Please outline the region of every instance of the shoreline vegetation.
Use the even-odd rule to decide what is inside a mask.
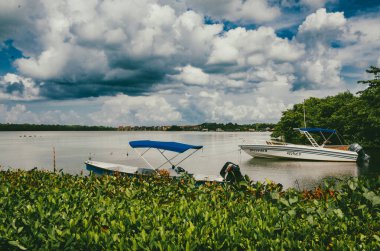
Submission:
[[[283,190],[282,186],[268,180],[264,183],[259,182],[245,181],[235,185],[208,183],[197,187],[192,179],[185,176],[178,180],[157,176],[131,178],[119,176],[73,175],[36,170],[27,171],[17,170],[0,171],[0,250],[122,250],[127,248],[133,250],[145,249],[152,250],[335,250],[380,250],[380,199],[379,195],[380,183],[379,178],[350,178],[345,180],[333,179],[325,180],[322,185],[314,189],[301,191],[294,189]]]
[[[300,104],[295,104],[292,109],[285,110],[280,120],[276,125],[272,137],[284,136],[286,141],[294,143],[306,143],[306,138],[293,130],[293,128],[304,127],[304,111],[305,109],[307,127],[318,127],[336,129],[344,139],[351,143],[355,142],[365,147],[380,147],[380,68],[372,66],[366,72],[374,75],[373,79],[369,80],[358,81],[359,84],[364,84],[369,86],[364,90],[359,92],[355,95],[347,91],[336,95],[323,98],[310,97]],[[330,143],[335,144],[341,143],[336,138],[332,138]]]
[[[57,125],[35,124],[13,124],[9,123],[7,124],[0,124],[0,131],[214,131],[221,132],[225,131],[229,132],[236,131],[270,131],[274,128],[275,124],[271,123],[264,123],[246,124],[242,125],[230,123],[222,124],[224,123],[205,123],[198,125],[187,125],[179,126],[175,125],[165,126],[121,126],[117,127],[95,126],[71,125]]]

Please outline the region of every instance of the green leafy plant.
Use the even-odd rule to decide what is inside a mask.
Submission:
[[[346,180],[328,180],[319,187],[309,191],[298,191],[294,189],[283,190],[282,186],[271,181],[261,182],[245,181],[235,185],[208,183],[198,186],[190,176],[184,176],[177,180],[166,177],[154,177],[78,176],[34,170],[29,171],[0,171],[0,250],[141,250],[277,250],[281,249],[292,250],[348,250],[375,250],[380,248],[379,179],[353,178]]]

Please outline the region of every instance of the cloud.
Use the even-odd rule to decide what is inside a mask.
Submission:
[[[341,36],[342,46],[339,50],[337,57],[343,62],[349,62],[349,64],[356,68],[363,69],[367,68],[369,65],[376,64],[377,59],[378,55],[376,52],[380,51],[380,30],[372,28],[377,26],[380,21],[380,17],[377,15],[371,14],[352,18],[347,20],[347,28]],[[359,75],[363,76],[364,72],[363,70]]]
[[[261,27],[256,30],[247,30],[243,28],[238,28],[230,30],[214,40],[214,44],[209,58],[207,64],[211,69],[216,67],[219,65],[224,68],[229,68],[237,70],[247,69],[247,67],[252,67],[266,64],[269,62],[279,63],[288,61],[291,62],[297,60],[304,53],[302,45],[295,42],[277,37],[274,30],[269,27]]]
[[[57,110],[50,110],[46,112],[33,112],[26,107],[28,106],[21,104],[9,105],[0,104],[0,114],[3,114],[0,117],[0,123],[13,123],[46,124],[83,124],[90,122],[84,118],[76,112],[72,110],[67,111]]]
[[[301,4],[314,9],[319,8],[325,6],[326,3],[330,1],[328,0],[301,0],[300,2]]]
[[[41,12],[46,15],[34,15],[27,18],[36,22],[26,24],[39,33],[33,37],[32,42],[39,45],[40,50],[29,52],[30,56],[15,61],[19,75],[27,77],[39,84],[39,95],[53,99],[65,99],[109,95],[120,93],[131,95],[149,95],[157,90],[178,88],[185,90],[181,85],[202,85],[208,88],[226,88],[225,92],[242,92],[244,88],[255,89],[257,84],[275,76],[285,75],[294,82],[294,88],[316,88],[320,86],[334,86],[340,83],[339,74],[341,64],[329,49],[329,43],[333,42],[343,32],[346,21],[342,13],[327,13],[325,9],[320,9],[308,16],[299,28],[295,39],[280,38],[273,28],[264,26],[250,30],[239,27],[223,32],[223,24],[205,24],[204,18],[201,14],[209,4],[217,7],[214,14],[234,19],[244,18],[244,13],[253,10],[253,18],[259,18],[254,14],[258,9],[260,13],[276,12],[277,8],[270,5],[265,1],[227,1],[216,4],[212,1],[204,1],[185,2],[184,5],[194,6],[193,10],[180,10],[168,5],[146,0],[138,2],[116,1],[92,1],[85,4],[69,1],[59,3],[48,1],[40,1]],[[313,74],[313,68],[317,69],[322,78]],[[329,84],[322,83],[326,76]]]
[[[319,8],[323,7],[328,3],[333,3],[337,1],[335,0],[282,0],[281,2],[281,6],[287,8],[299,8],[313,11]]]
[[[331,47],[331,43],[338,40],[346,28],[346,20],[342,12],[327,13],[326,9],[322,8],[306,17],[305,21],[299,26],[296,40],[305,45],[307,53],[297,66],[297,80],[293,88],[294,90],[303,88],[305,89],[332,88],[341,87],[343,86],[343,82],[340,76],[340,72],[342,67],[342,62],[337,57],[337,50]]]
[[[1,109],[10,121],[32,121],[44,123],[79,123],[115,125],[124,124],[175,124],[214,121],[222,122],[229,121],[244,123],[255,121],[274,121],[281,116],[281,110],[309,95],[321,96],[348,89],[353,90],[355,81],[361,78],[367,65],[379,63],[379,49],[380,31],[374,28],[380,21],[377,13],[350,17],[341,12],[331,12],[318,7],[335,4],[328,0],[280,1],[197,1],[147,0],[136,1],[108,0],[95,0],[83,2],[65,0],[60,2],[43,0],[26,1],[20,0],[19,4],[3,1],[0,5],[0,39],[10,41],[11,45],[22,51],[22,57],[13,62],[17,72],[0,76],[0,99],[3,104]],[[278,27],[289,27],[289,17],[292,28],[287,36]],[[36,104],[46,103],[55,107],[38,109]]]
[[[12,73],[8,73],[0,78],[0,100],[19,100],[28,101],[33,100],[40,99],[40,87],[30,78],[26,78]]]
[[[21,28],[37,31],[28,41],[35,44],[37,49],[31,51],[21,43],[15,42],[15,46],[27,51],[27,57],[16,60],[15,65],[20,75],[32,78],[37,82],[45,82],[41,89],[41,93],[49,98],[68,98],[115,94],[120,92],[138,95],[143,93],[147,93],[154,84],[165,81],[167,76],[175,73],[177,68],[189,64],[196,67],[202,65],[207,58],[214,37],[222,31],[222,24],[205,24],[201,15],[192,11],[187,11],[177,14],[170,6],[157,4],[153,1],[128,2],[124,1],[94,1],[84,4],[73,1],[66,1],[59,3],[48,1],[41,1],[41,12],[46,15],[32,16],[27,17],[34,20]],[[23,36],[13,33],[13,39],[17,41]],[[92,90],[87,85],[92,85]]]
[[[309,60],[305,60],[303,64],[299,66],[302,73],[299,79],[299,82],[303,83],[303,88],[307,88],[318,89],[322,87],[326,88],[331,87],[338,87],[342,86],[342,80],[340,77],[341,63],[339,60],[318,58],[318,59]],[[298,87],[296,84],[296,88]]]
[[[277,6],[273,6],[266,0],[244,0],[246,1],[238,0],[193,0],[191,1],[186,1],[186,6],[196,11],[204,14],[218,20],[227,20],[240,23],[248,23],[252,22],[261,23],[273,20],[280,16],[280,8]]]
[[[309,44],[322,43],[328,43],[335,38],[342,32],[346,22],[343,12],[327,13],[326,9],[322,8],[306,17],[305,21],[299,26],[298,31],[297,38],[302,41],[304,41]]]
[[[173,77],[176,79],[176,80],[189,85],[207,85],[209,82],[209,75],[203,72],[203,70],[199,68],[194,67],[190,65],[188,65],[184,67],[176,68],[181,72]]]
[[[167,125],[180,122],[182,118],[180,113],[162,97],[158,96],[140,97],[133,97],[120,94],[114,97],[105,100],[100,110],[92,113],[89,116],[95,124],[110,125],[118,125],[122,124],[131,125]]]
[[[279,95],[286,94],[279,92],[274,93],[270,97],[261,95],[269,90],[267,88],[273,87],[273,85],[264,85],[262,90],[260,90],[254,93],[251,92],[243,94],[239,93],[240,94],[231,93],[227,94],[223,92],[211,91],[195,91],[195,90],[179,100],[177,106],[185,121],[195,121],[202,124],[204,121],[215,122],[226,122],[249,123],[267,121],[275,121],[280,115],[282,110],[286,109],[286,104],[281,99],[277,99]],[[284,86],[287,91],[289,87]]]
[[[0,122],[5,123],[31,123],[38,121],[38,117],[34,114],[32,112],[28,111],[27,110],[25,105],[18,104],[13,106],[9,108],[6,106],[2,104],[0,104],[0,111],[2,115],[0,118]]]

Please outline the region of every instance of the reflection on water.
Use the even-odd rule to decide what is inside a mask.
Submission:
[[[270,138],[270,133],[254,132],[117,132],[0,132],[0,166],[6,169],[11,168],[31,169],[35,167],[42,169],[53,170],[53,159],[52,148],[55,147],[56,153],[56,163],[57,169],[61,169],[67,173],[78,174],[82,172],[87,173],[83,162],[91,156],[94,160],[108,162],[141,166],[146,165],[129,146],[128,142],[132,140],[141,140],[145,139],[167,141],[177,141],[197,145],[203,145],[204,149],[182,163],[181,166],[190,172],[204,174],[218,174],[225,162],[230,161],[240,165],[243,174],[250,176],[253,180],[262,181],[268,179],[281,183],[286,187],[310,188],[319,184],[321,180],[327,177],[340,177],[364,175],[380,175],[380,149],[373,149],[367,152],[371,155],[371,161],[369,165],[359,167],[354,163],[326,162],[308,162],[273,160],[253,158],[244,152],[238,150],[238,145],[262,142]],[[146,157],[153,165],[158,166],[165,161],[159,153],[153,151]]]
[[[358,176],[358,168],[356,163],[348,162],[325,162],[303,161],[277,160],[254,158],[242,164],[241,163],[242,171],[254,180],[264,180],[269,177],[270,179],[280,183],[285,187],[294,187],[302,189],[308,189],[317,186],[321,180],[330,177],[354,177]]]

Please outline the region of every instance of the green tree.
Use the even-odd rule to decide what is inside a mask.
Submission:
[[[362,118],[362,127],[366,127],[360,131],[360,137],[366,140],[371,141],[373,146],[380,146],[380,68],[374,66],[370,66],[370,68],[366,70],[367,73],[374,74],[373,79],[367,80],[362,80],[357,83],[364,84],[368,84],[368,88],[357,93],[360,95],[360,101],[358,104],[359,109],[361,108],[363,110],[357,111],[358,115]]]
[[[296,143],[308,143],[306,138],[301,135],[292,128],[304,127],[303,118],[303,112],[304,106],[306,111],[306,119],[307,127],[320,127],[334,129],[338,130],[348,142],[357,142],[365,146],[380,146],[380,69],[376,67],[372,66],[366,71],[374,75],[374,79],[357,81],[358,83],[370,85],[364,90],[358,93],[357,97],[347,91],[334,96],[330,96],[321,99],[312,97],[304,101],[304,104],[295,104],[292,109],[285,111],[276,126],[272,136],[277,137],[281,135],[285,136],[286,141]],[[331,143],[340,143],[335,140]]]

